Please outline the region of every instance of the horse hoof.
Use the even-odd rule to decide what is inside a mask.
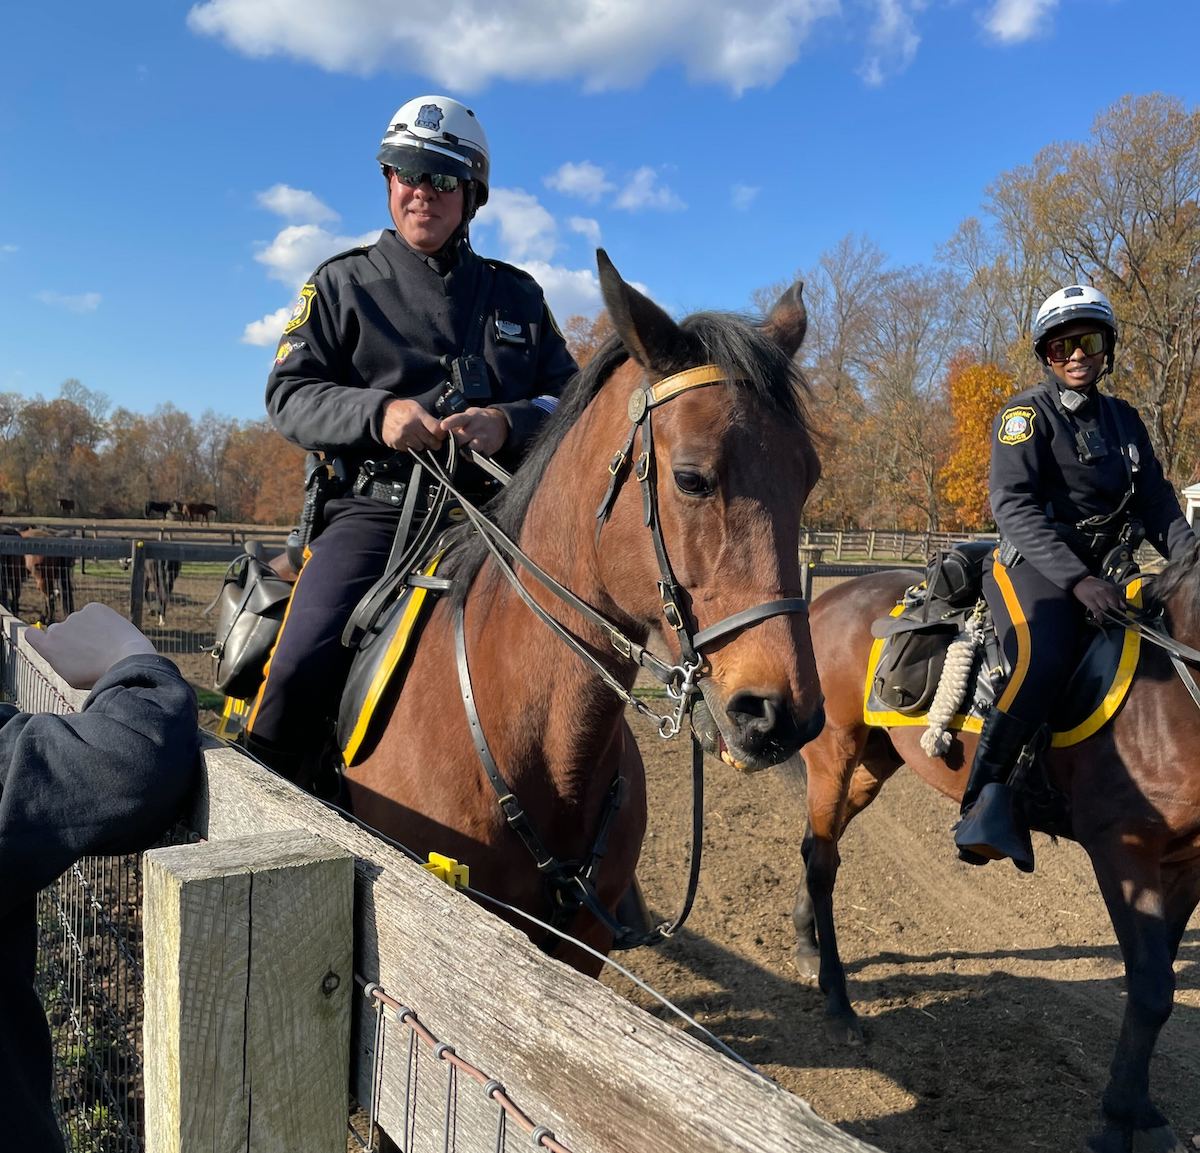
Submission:
[[[825,1018],[824,1027],[827,1038],[834,1046],[858,1047],[863,1045],[865,1039],[861,1024],[856,1014],[851,1012],[847,1014],[830,1015]]]
[[[1087,1146],[1091,1153],[1188,1153],[1169,1125],[1151,1129],[1131,1130],[1122,1126],[1109,1125],[1099,1134],[1089,1140]]]
[[[793,953],[795,967],[802,981],[808,984],[817,984],[819,980],[820,956],[815,952],[810,953],[804,952],[797,948]]]

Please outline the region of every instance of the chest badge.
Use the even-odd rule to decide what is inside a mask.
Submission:
[[[998,432],[998,439],[1002,444],[1015,445],[1028,440],[1033,436],[1036,411],[1030,406],[1016,406],[1003,411]]]
[[[495,333],[497,342],[523,345],[527,343],[523,327],[520,323],[508,321],[496,316],[495,321]]]

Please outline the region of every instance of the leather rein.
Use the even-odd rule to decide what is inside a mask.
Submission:
[[[1188,668],[1188,664],[1200,666],[1200,651],[1183,644],[1173,638],[1167,633],[1160,617],[1147,615],[1143,612],[1138,614],[1105,612],[1106,618],[1124,628],[1132,631],[1166,652],[1176,672],[1196,706],[1200,709],[1200,687]]]
[[[673,573],[662,534],[658,509],[651,411],[693,388],[733,382],[717,365],[704,365],[669,376],[650,386],[638,386],[630,396],[627,411],[631,426],[625,442],[609,463],[610,482],[596,514],[597,537],[608,516],[631,459],[635,438],[641,432],[641,451],[632,465],[643,494],[643,519],[652,536],[660,574],[658,585],[664,618],[678,638],[682,663],[667,663],[625,634],[623,630],[549,575],[454,486],[450,472],[429,452],[409,452],[455,498],[518,596],[550,630],[587,663],[622,702],[655,721],[661,738],[677,736],[696,699],[705,667],[703,650],[736,632],[774,616],[808,611],[804,597],[779,598],[735,613],[704,629],[698,629]],[[688,884],[680,912],[672,919],[643,934],[619,923],[598,900],[597,882],[611,827],[627,790],[627,781],[615,771],[592,846],[585,860],[562,862],[546,849],[491,754],[478,714],[467,659],[463,605],[455,614],[456,662],[472,740],[508,823],[525,845],[550,889],[555,927],[568,923],[583,906],[613,934],[613,948],[632,948],[671,937],[685,922],[694,901],[700,867],[703,825],[703,750],[693,732],[693,821]],[[677,704],[673,714],[660,715],[623,686],[579,638],[539,604],[520,580],[514,561],[561,601],[603,632],[618,656],[649,671]],[[443,579],[414,577],[409,582],[444,591],[451,583]]]

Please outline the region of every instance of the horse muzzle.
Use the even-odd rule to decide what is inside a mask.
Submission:
[[[755,772],[785,761],[819,733],[824,724],[824,709],[820,704],[802,721],[797,719],[790,701],[779,695],[740,690],[732,695],[727,702],[720,702],[718,691],[709,681],[701,681],[702,697],[692,708],[692,728],[704,751],[742,772]]]

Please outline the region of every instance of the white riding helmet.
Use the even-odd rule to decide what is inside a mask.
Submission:
[[[1110,368],[1118,333],[1114,313],[1108,298],[1096,288],[1082,285],[1070,285],[1055,292],[1044,301],[1037,312],[1032,331],[1035,353],[1045,363],[1044,346],[1053,331],[1067,324],[1082,320],[1094,320],[1109,333],[1108,353]]]
[[[473,209],[483,205],[488,198],[489,154],[486,136],[473,111],[456,100],[445,96],[427,95],[408,101],[394,113],[383,138],[377,159],[383,168],[404,167],[455,176],[474,183]]]

